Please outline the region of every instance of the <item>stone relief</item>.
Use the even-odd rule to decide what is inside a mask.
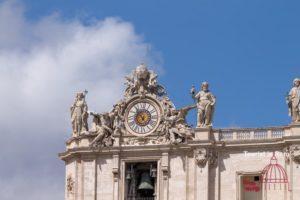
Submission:
[[[138,138],[140,137],[128,138],[124,139],[123,144],[121,145],[126,146],[131,146],[146,145],[150,145],[165,144],[169,144],[170,142],[165,137],[161,136],[153,138],[148,137],[144,137]]]
[[[74,193],[74,188],[75,190],[74,185],[75,187],[75,182],[70,174],[69,176],[68,174],[66,186],[67,188],[67,193],[70,194]]]
[[[202,149],[196,149],[194,150],[194,154],[195,162],[200,166],[204,167],[206,164],[208,159],[207,150],[204,148],[200,148]]]
[[[197,117],[197,127],[205,127],[212,126],[213,114],[214,114],[216,99],[213,94],[209,91],[209,85],[207,82],[203,82],[201,85],[201,91],[200,91],[197,93],[196,93],[194,85],[191,89],[191,92],[192,98],[196,101],[197,105],[198,112]]]
[[[88,125],[87,121],[88,117],[88,107],[85,100],[85,97],[87,93],[87,91],[83,91],[85,92],[78,92],[76,95],[75,100],[73,104],[70,109],[71,113],[71,119],[73,132],[73,136],[79,136],[79,135],[88,131]]]
[[[293,123],[300,122],[300,79],[296,78],[293,82],[293,86],[289,93],[288,94],[286,98],[286,100],[289,110],[289,116],[293,117],[292,118],[292,121]]]
[[[284,149],[284,153],[286,162],[294,161],[295,163],[300,164],[300,145],[293,145],[291,146],[290,146]]]
[[[217,156],[218,158],[216,151],[212,150],[208,150],[204,148],[194,149],[194,156],[196,164],[200,166],[201,167],[206,167],[204,166],[208,163],[211,166],[215,166],[217,162]]]

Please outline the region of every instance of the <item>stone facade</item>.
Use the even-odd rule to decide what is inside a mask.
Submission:
[[[76,128],[75,133],[66,143],[66,151],[59,154],[60,159],[64,160],[66,164],[66,185],[65,200],[147,200],[239,200],[260,199],[275,200],[295,200],[300,198],[300,124],[296,123],[283,127],[277,127],[250,129],[214,129],[211,125],[211,120],[194,128],[188,126],[185,121],[185,116],[190,109],[197,108],[194,104],[178,110],[167,97],[164,88],[156,83],[157,75],[150,71],[144,66],[139,66],[127,80],[127,88],[124,97],[114,108],[110,113],[100,114],[88,111],[89,114],[94,116],[94,126],[90,131],[87,126],[81,134]],[[139,197],[135,196],[143,181],[153,186],[153,195],[149,197]],[[150,183],[140,175],[141,179],[133,179],[139,172],[144,172],[150,168],[149,177]],[[130,108],[136,106],[134,117],[137,124],[133,126],[130,120]],[[281,166],[283,170],[273,174]],[[149,122],[154,124],[147,129]],[[265,178],[265,174],[272,174]],[[143,109],[149,106],[149,110]],[[276,181],[272,182],[273,177]]]

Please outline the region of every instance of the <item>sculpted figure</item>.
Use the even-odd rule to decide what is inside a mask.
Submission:
[[[129,97],[135,94],[144,95],[147,93],[156,94],[154,95],[162,96],[165,94],[165,90],[161,85],[157,84],[157,74],[156,74],[152,71],[148,70],[147,66],[144,64],[140,64],[142,65],[137,66],[130,76],[126,76],[125,78],[127,87],[125,93],[125,97]]]
[[[84,132],[88,131],[88,125],[87,121],[88,117],[88,108],[85,99],[85,97],[87,93],[87,91],[83,92],[80,92],[76,94],[75,100],[73,104],[70,109],[71,113],[71,119],[73,131],[73,136],[77,136]]]
[[[110,115],[113,122],[112,127],[113,125],[113,131],[114,129],[113,135],[119,135],[125,132],[125,127],[124,122],[123,111],[125,107],[126,103],[123,101],[122,101],[117,104],[116,104],[111,112],[112,114]]]
[[[169,138],[172,144],[176,144],[180,143],[184,141],[184,138],[192,138],[192,135],[193,137],[190,127],[187,125],[186,120],[186,116],[189,110],[190,110],[196,107],[196,106],[192,105],[194,106],[188,106],[178,110],[171,110],[171,115],[165,117],[166,125],[166,129],[169,136]]]
[[[198,113],[197,116],[197,127],[203,127],[212,126],[212,123],[213,115],[215,107],[216,99],[213,94],[209,91],[209,85],[207,82],[203,82],[201,86],[201,91],[196,94],[195,89],[196,88],[192,87],[191,92],[192,96],[195,100],[197,104]]]
[[[293,87],[290,91],[287,97],[287,102],[289,109],[289,114],[292,118],[292,122],[300,122],[300,79],[296,78],[293,82]]]
[[[94,124],[94,129],[90,132],[93,132],[97,134],[97,135],[93,141],[90,144],[91,147],[102,146],[112,146],[113,144],[113,139],[112,134],[113,132],[111,119],[109,113],[98,114],[93,112],[90,112],[90,114],[94,116],[94,118],[93,122],[95,125]]]

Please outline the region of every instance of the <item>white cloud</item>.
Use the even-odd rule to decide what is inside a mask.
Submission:
[[[57,158],[57,153],[64,150],[64,142],[70,135],[69,108],[73,100],[75,91],[87,89],[89,92],[87,101],[91,109],[99,112],[110,109],[113,103],[121,97],[122,92],[123,76],[131,71],[133,67],[141,62],[156,64],[154,52],[149,49],[150,45],[144,42],[143,38],[137,35],[132,24],[117,18],[107,18],[103,20],[94,20],[94,24],[84,25],[79,19],[65,20],[56,14],[42,18],[35,22],[31,22],[24,17],[24,11],[23,6],[14,1],[5,1],[0,4],[0,89],[1,93],[0,110],[0,127],[1,131],[0,150],[0,200],[7,200],[22,199],[27,200],[50,200],[63,199],[64,187],[64,163]]]

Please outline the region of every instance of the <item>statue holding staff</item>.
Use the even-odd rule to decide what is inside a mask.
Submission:
[[[209,85],[207,82],[203,82],[201,85],[201,91],[199,91],[196,95],[196,92],[194,86],[192,87],[191,92],[192,98],[196,101],[197,105],[198,112],[197,117],[197,127],[205,127],[212,126],[212,123],[213,115],[215,107],[216,99],[213,94],[209,91]]]
[[[292,118],[292,122],[294,123],[296,122],[300,122],[300,79],[296,78],[293,82],[293,86],[286,98],[289,110],[289,114]]]

